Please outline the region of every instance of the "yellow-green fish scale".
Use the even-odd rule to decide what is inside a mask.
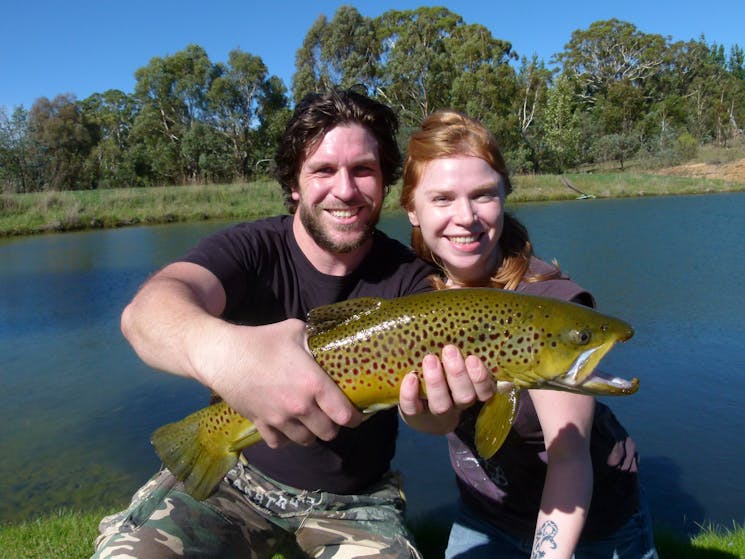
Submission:
[[[387,398],[393,403],[397,399],[400,382],[406,373],[419,370],[424,356],[429,353],[438,353],[446,343],[457,345],[464,353],[482,357],[498,378],[515,382],[521,385],[546,380],[563,372],[576,357],[577,349],[574,343],[567,347],[565,330],[585,330],[593,332],[593,343],[613,343],[629,328],[619,320],[611,329],[606,324],[609,318],[579,306],[491,289],[463,289],[423,294],[391,300],[368,299],[369,306],[361,305],[342,321],[335,315],[336,325],[325,330],[321,328],[309,337],[309,346],[319,364],[341,387],[354,403],[363,408]],[[320,316],[329,308],[332,315],[340,310],[337,304],[318,310]],[[553,365],[549,371],[544,365],[544,356],[551,355]],[[556,352],[566,353],[566,359],[556,359]]]
[[[453,289],[391,299],[361,298],[315,309],[308,315],[308,344],[317,361],[360,409],[371,412],[397,403],[401,380],[409,371],[419,371],[425,354],[439,352],[445,344],[454,343],[463,353],[480,356],[498,379],[509,380],[519,387],[540,388],[548,381],[569,378],[573,387],[580,383],[615,342],[632,336],[631,327],[624,322],[577,305],[544,298],[491,289]],[[254,425],[225,404],[219,402],[178,422],[163,426],[153,434],[152,441],[163,462],[197,499],[204,499],[238,459],[238,451],[259,441],[261,437]],[[489,456],[496,450],[508,431],[514,409],[496,396],[482,409],[490,412],[477,425],[477,446]],[[592,383],[587,392],[608,393],[603,383]],[[633,394],[638,384],[634,382],[614,393]]]

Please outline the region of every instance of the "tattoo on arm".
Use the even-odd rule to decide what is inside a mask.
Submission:
[[[552,550],[557,548],[556,537],[558,533],[558,527],[556,523],[550,520],[543,523],[536,534],[531,559],[541,559],[545,557],[548,550]]]

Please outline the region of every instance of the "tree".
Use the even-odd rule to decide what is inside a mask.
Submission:
[[[612,83],[623,80],[644,89],[645,82],[664,65],[667,46],[667,39],[659,35],[642,33],[633,24],[615,19],[593,22],[588,29],[574,31],[569,42],[555,60],[561,64],[563,73],[572,79],[576,85],[578,96],[589,105],[594,105],[597,99],[605,94]]]
[[[513,150],[511,157],[514,170],[526,170],[539,171],[539,155],[537,145],[541,144],[539,125],[541,114],[546,106],[549,89],[552,83],[552,71],[546,68],[544,62],[534,55],[529,59],[523,56],[516,78],[515,110],[517,114],[517,126],[522,142]]]
[[[607,134],[629,134],[644,117],[646,110],[646,103],[643,93],[640,88],[635,86],[628,80],[621,80],[609,84],[606,94],[598,99],[593,111],[603,131]]]
[[[86,165],[93,177],[98,188],[121,187],[136,186],[138,182],[136,165],[129,156],[130,136],[139,107],[135,99],[119,90],[108,90],[103,93],[96,93],[85,99],[80,104],[86,119],[95,127],[98,140],[89,155]]]
[[[95,134],[95,126],[88,122],[82,110],[72,95],[59,95],[52,100],[42,97],[34,103],[29,114],[29,133],[34,145],[34,156],[41,171],[41,188],[53,190],[66,190],[95,188],[95,182],[92,176],[86,172],[85,161],[98,139]]]
[[[17,106],[9,118],[3,107],[0,107],[0,184],[13,192],[28,192],[36,189],[38,181],[32,162],[32,150],[31,141],[28,131],[29,112],[21,106]]]
[[[404,127],[416,127],[432,111],[449,105],[452,86],[456,71],[453,63],[451,37],[457,26],[464,24],[461,17],[442,7],[422,7],[412,11],[388,11],[378,18],[379,39],[382,43],[381,64],[381,80],[375,92],[398,112]]]
[[[540,132],[535,135],[543,140],[539,147],[541,170],[547,171],[562,172],[579,162],[582,136],[579,119],[574,100],[572,85],[566,76],[560,75],[557,79],[554,87],[548,91],[546,106],[541,116],[540,125]]]
[[[136,71],[135,97],[142,107],[134,123],[133,131],[136,141],[144,146],[150,160],[149,179],[157,183],[175,184],[197,180],[193,174],[194,162],[184,160],[180,144],[183,138],[194,122],[203,120],[208,117],[208,106],[207,95],[212,82],[218,75],[220,69],[211,63],[204,49],[196,45],[189,45],[186,49],[170,56],[153,58],[148,65]]]
[[[278,79],[268,77],[267,68],[260,58],[236,49],[230,52],[228,65],[222,67],[221,75],[213,81],[208,94],[211,110],[214,129],[224,138],[226,148],[232,155],[233,162],[231,174],[244,180],[252,176],[257,158],[257,147],[261,142],[258,138],[263,119],[273,111],[267,105],[277,103],[278,96],[283,98],[279,106],[285,106],[285,88]]]
[[[360,84],[369,92],[374,91],[380,52],[380,44],[377,38],[374,20],[364,17],[352,6],[340,6],[330,23],[324,15],[319,17],[308,32],[301,47],[296,54],[296,72],[293,77],[293,95],[295,102],[300,101],[305,94],[334,87],[348,88]]]
[[[597,139],[593,147],[598,160],[603,161],[610,161],[615,160],[619,162],[621,171],[624,169],[624,163],[627,161],[638,151],[640,144],[638,137],[630,133],[623,132],[621,133],[614,133],[605,135]]]
[[[451,85],[449,106],[462,111],[483,122],[499,139],[502,149],[511,149],[518,144],[517,115],[514,110],[514,99],[518,96],[516,74],[509,62],[517,58],[513,51],[510,43],[494,38],[489,30],[478,24],[464,25],[456,26],[446,44],[453,66],[453,80]]]

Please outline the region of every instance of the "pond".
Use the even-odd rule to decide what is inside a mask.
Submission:
[[[594,293],[602,311],[622,317],[635,325],[635,337],[606,356],[603,368],[624,377],[639,376],[642,388],[634,397],[606,399],[637,442],[641,456],[642,477],[656,522],[678,531],[694,531],[699,523],[744,523],[745,400],[745,297],[741,286],[745,271],[745,193],[715,195],[614,200],[593,200],[517,205],[508,208],[527,225],[539,256],[558,260],[561,268]],[[202,223],[145,227],[0,240],[0,449],[0,522],[25,519],[66,506],[85,508],[121,504],[160,465],[148,441],[151,431],[204,405],[207,390],[191,381],[152,371],[141,363],[119,333],[119,313],[150,273],[190,247],[199,237],[226,224]],[[404,473],[410,511],[414,518],[450,513],[455,493],[443,438],[412,433],[403,427],[394,465]],[[408,223],[401,213],[384,217],[381,228],[405,242],[408,238]]]

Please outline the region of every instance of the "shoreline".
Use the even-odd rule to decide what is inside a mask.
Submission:
[[[50,191],[38,193],[0,194],[0,238],[55,233],[195,221],[224,220],[251,220],[285,212],[280,186],[270,178],[249,183],[220,185],[198,185],[77,191]],[[507,202],[512,204],[583,199],[603,199],[682,195],[699,195],[745,191],[745,181],[695,176],[682,176],[658,173],[623,172],[619,173],[584,173],[557,175],[517,175],[512,178],[514,190]],[[394,185],[385,200],[384,211],[397,211],[400,185]]]

